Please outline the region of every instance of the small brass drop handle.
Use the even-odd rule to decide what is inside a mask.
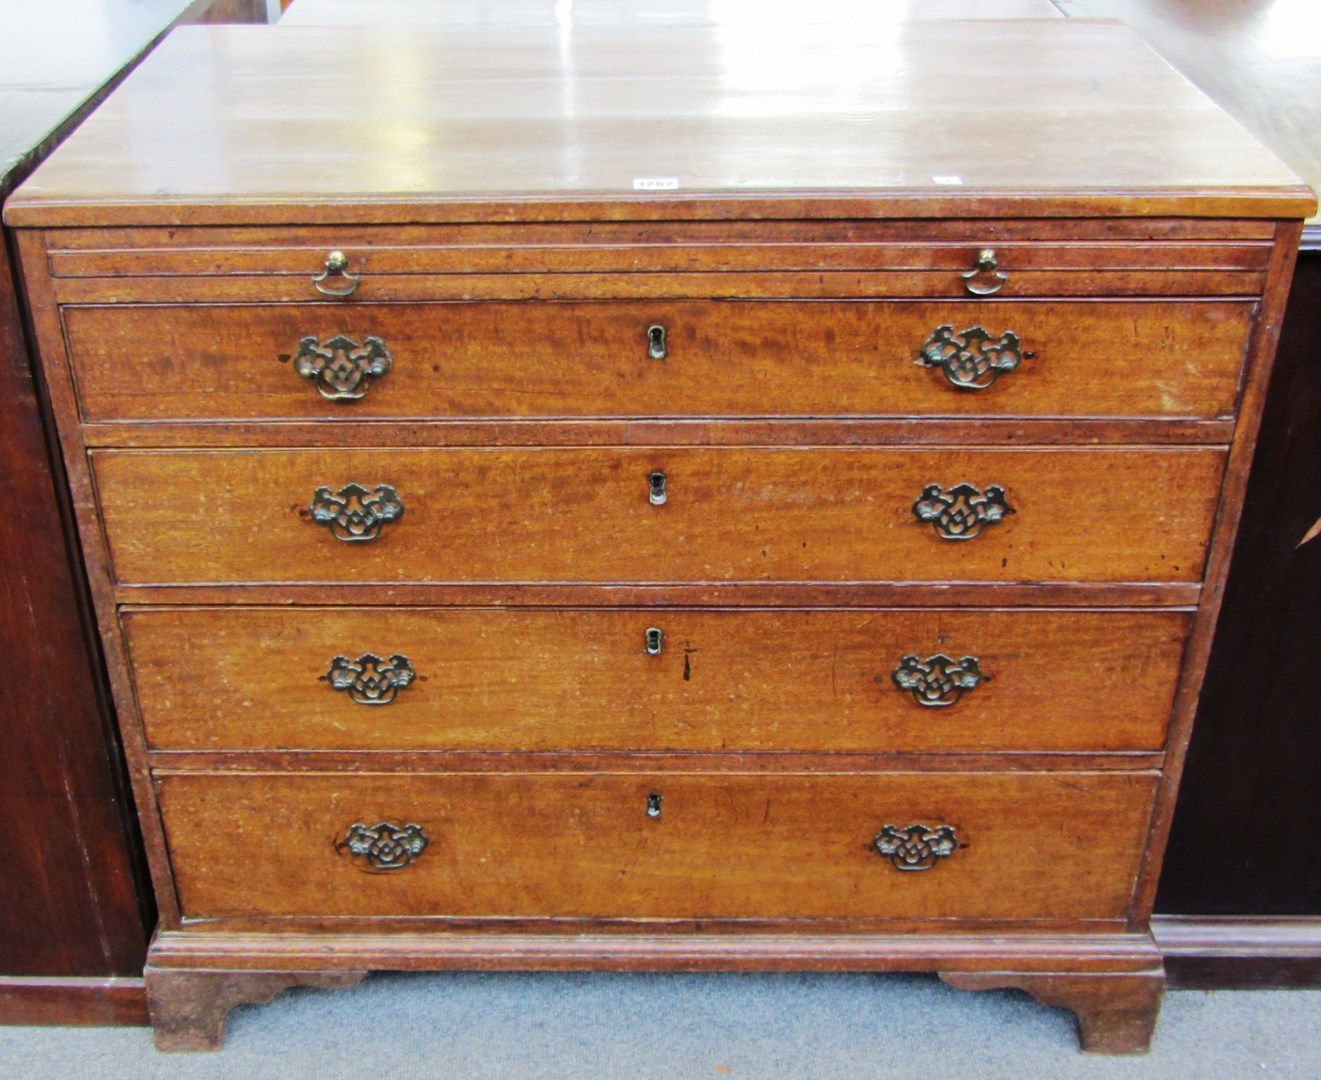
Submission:
[[[998,270],[996,252],[988,247],[977,252],[975,268],[962,275],[966,290],[971,294],[981,296],[990,295],[999,291],[1008,279],[1008,274]]]
[[[649,474],[649,501],[651,505],[664,505],[667,501],[667,478],[665,472],[656,471]]]
[[[648,349],[648,354],[651,359],[664,360],[667,356],[667,335],[665,327],[661,325],[652,325],[647,329]]]
[[[311,278],[316,289],[323,294],[334,297],[346,297],[356,291],[361,278],[348,272],[349,259],[342,251],[331,251],[326,259],[324,272]],[[332,277],[340,278],[347,284],[343,287],[337,288],[324,284]]]

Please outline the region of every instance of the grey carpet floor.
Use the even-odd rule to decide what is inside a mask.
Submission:
[[[827,1078],[1029,1080],[1070,1078],[1321,1079],[1321,991],[1169,992],[1150,1056],[1106,1059],[1077,1053],[1072,1014],[1035,1005],[1019,992],[963,993],[946,988],[931,976],[805,975],[445,974],[381,974],[346,992],[291,990],[266,1006],[240,1008],[231,1014],[225,1048],[217,1054],[158,1055],[144,1029],[0,1028],[0,1079],[143,1080],[154,1078],[262,1080],[363,1078],[528,1078],[822,1080]]]

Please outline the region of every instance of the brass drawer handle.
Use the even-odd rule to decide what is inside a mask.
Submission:
[[[378,485],[374,491],[352,482],[335,493],[328,487],[317,488],[310,506],[313,521],[326,525],[337,539],[347,542],[362,542],[374,540],[386,524],[403,516],[404,506],[394,488],[388,485]]]
[[[942,539],[953,541],[969,540],[978,536],[984,529],[1001,521],[1005,515],[1016,512],[1007,503],[1003,487],[994,485],[988,486],[984,492],[970,484],[961,483],[946,491],[938,484],[928,484],[913,506],[913,512],[919,521],[928,522]]]
[[[661,325],[652,325],[647,329],[648,355],[651,359],[662,360],[667,359],[667,333],[665,327]]]
[[[911,653],[903,657],[891,676],[896,686],[910,693],[917,704],[931,708],[943,708],[955,704],[964,693],[974,690],[984,679],[977,657],[965,656],[957,662],[947,655],[939,654],[922,659]]]
[[[366,653],[354,660],[342,655],[334,658],[325,678],[333,690],[347,692],[352,701],[365,705],[388,705],[394,701],[399,691],[408,687],[417,676],[407,657],[396,653],[387,661],[374,654]]]
[[[348,272],[349,259],[342,251],[331,251],[326,259],[323,272],[311,278],[316,289],[324,295],[340,298],[350,296],[358,287],[361,278]],[[332,278],[340,279],[346,283],[343,287],[333,287],[325,283]]]
[[[650,504],[657,506],[664,505],[667,501],[667,478],[665,472],[655,471],[650,474],[648,479],[649,487],[648,496]]]
[[[975,391],[989,388],[1001,374],[1014,371],[1024,358],[1030,358],[1035,354],[1022,351],[1020,339],[1012,332],[1006,331],[997,338],[978,324],[955,334],[954,326],[947,324],[937,328],[923,345],[918,365],[930,368],[939,368],[949,383],[959,390]]]
[[[1008,279],[1008,274],[998,270],[996,253],[993,249],[985,248],[977,252],[975,269],[961,274],[968,293],[980,296],[992,295],[1000,290]]]
[[[873,844],[879,855],[888,859],[895,868],[902,871],[922,871],[932,869],[940,859],[949,857],[959,847],[955,829],[947,825],[931,827],[918,823],[902,827],[886,824],[874,839]]]
[[[382,871],[398,870],[409,866],[428,846],[429,840],[420,826],[413,824],[397,826],[388,822],[369,827],[362,823],[355,823],[349,827],[343,840],[336,843],[336,850],[346,850],[354,857],[363,858],[371,869]]]
[[[375,379],[382,377],[391,370],[393,361],[381,338],[369,335],[361,345],[347,336],[338,335],[323,342],[313,335],[300,339],[298,351],[294,358],[294,369],[298,375],[313,381],[318,392],[326,399],[335,401],[358,400],[364,397]]]

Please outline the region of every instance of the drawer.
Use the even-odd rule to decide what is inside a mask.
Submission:
[[[1190,616],[1182,612],[873,610],[620,610],[235,607],[231,608],[126,610],[122,613],[147,740],[154,748],[193,750],[631,750],[761,751],[1156,750],[1163,744]]]
[[[102,451],[91,454],[115,574],[122,583],[693,582],[756,581],[1199,581],[1226,454],[1220,448],[947,449],[665,448],[173,451]]]
[[[1254,307],[1248,302],[839,302],[653,301],[608,303],[500,303],[213,306],[68,306],[63,315],[83,416],[92,421],[187,419],[307,419],[642,416],[919,416],[952,415],[1209,418],[1232,415]]]
[[[919,220],[876,219],[873,205],[865,219],[776,220],[512,221],[418,225],[182,228],[63,229],[52,235],[49,262],[63,300],[75,302],[315,303],[325,306],[440,300],[529,300],[756,298],[1063,298],[1261,296],[1269,266],[1271,231],[1261,223],[1167,218]]]
[[[947,773],[797,774],[175,774],[157,777],[171,863],[185,917],[268,916],[379,916],[696,918],[1117,919],[1126,915],[1145,839],[1156,779],[1153,773],[972,775]]]

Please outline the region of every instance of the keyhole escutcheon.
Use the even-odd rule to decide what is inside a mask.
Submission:
[[[649,503],[656,506],[663,505],[667,502],[667,478],[665,472],[655,471],[649,474]]]

